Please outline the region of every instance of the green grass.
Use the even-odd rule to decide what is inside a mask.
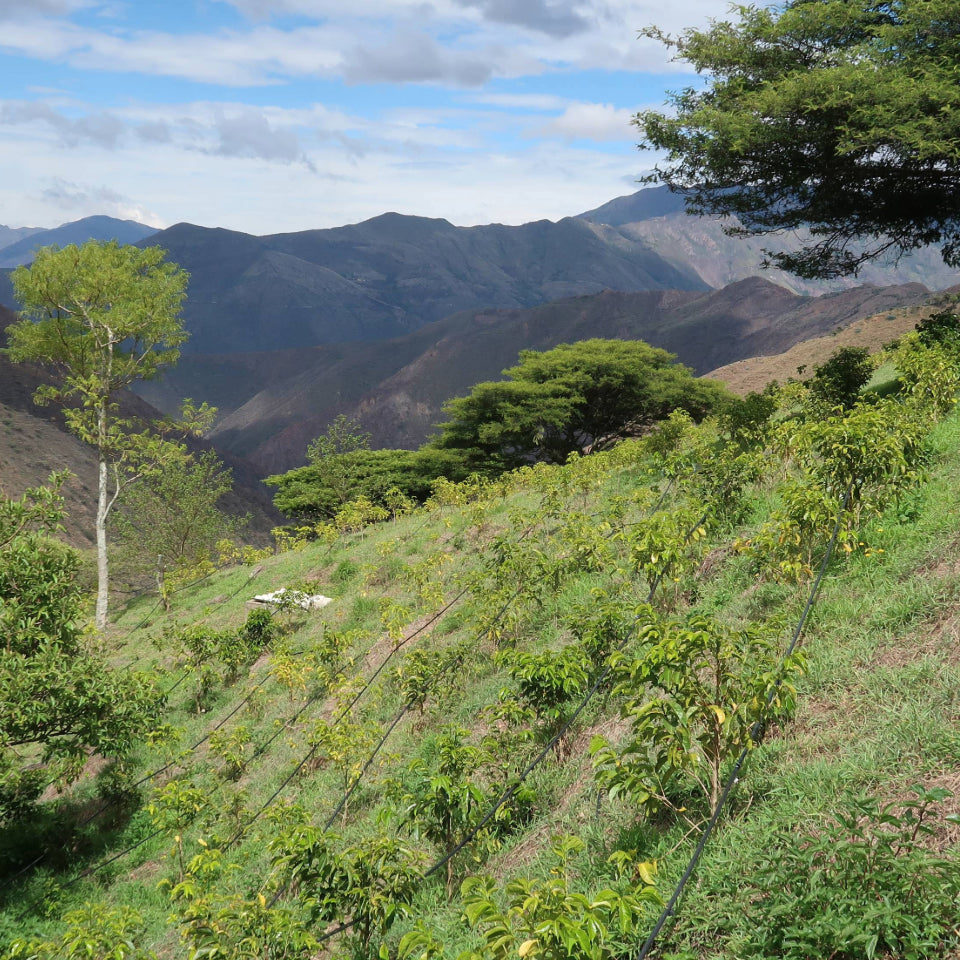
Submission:
[[[634,498],[627,520],[640,522],[655,496],[648,491],[659,476],[646,458],[625,464],[599,457],[580,472],[543,471],[548,480],[564,479],[545,494],[547,480],[491,495],[485,509],[442,507],[356,534],[225,571],[178,591],[167,614],[146,594],[120,610],[105,646],[114,663],[158,672],[166,688],[181,676],[170,637],[187,624],[234,630],[245,621],[250,596],[308,580],[335,601],[321,612],[283,614],[287,648],[305,663],[330,630],[357,630],[344,674],[365,679],[389,656],[387,666],[354,708],[353,718],[379,734],[403,708],[392,675],[411,648],[440,654],[463,644],[463,658],[440,693],[400,722],[351,799],[346,818],[334,824],[344,844],[368,841],[381,828],[404,836],[432,862],[439,851],[406,833],[394,811],[418,760],[434,762],[436,735],[449,723],[472,729],[474,741],[503,732],[486,711],[512,683],[496,653],[513,647],[534,652],[566,645],[600,589],[616,595],[629,609],[643,602],[648,586],[640,575],[628,575],[628,546],[610,539],[611,561],[598,569],[571,561],[559,572],[504,571],[496,562],[498,551],[551,562],[570,553],[563,526],[575,511],[585,511],[595,527],[615,497]],[[948,778],[959,760],[960,662],[952,629],[960,622],[960,419],[952,415],[931,434],[926,481],[861,530],[862,549],[832,562],[801,640],[807,661],[794,718],[770,730],[748,759],[744,775],[663,942],[664,957],[735,957],[743,932],[731,918],[743,914],[745,881],[789,828],[813,836],[856,795],[901,798],[911,783]],[[306,755],[317,721],[336,715],[335,697],[304,667],[304,689],[289,692],[271,677],[269,654],[232,686],[218,682],[200,714],[194,707],[191,676],[171,692],[166,715],[176,738],[165,745],[141,745],[129,760],[134,780],[172,760],[162,777],[142,785],[123,816],[76,825],[98,802],[96,778],[86,776],[63,796],[40,803],[35,821],[0,838],[0,866],[9,876],[39,853],[44,859],[0,891],[0,944],[16,935],[56,936],[64,912],[89,900],[132,905],[145,919],[139,943],[166,956],[184,955],[165,882],[179,880],[171,835],[156,836],[94,876],[73,882],[82,871],[147,838],[155,830],[149,809],[163,783],[176,779],[196,785],[209,801],[182,833],[188,858],[223,844],[244,824],[246,833],[224,853],[224,865],[209,891],[220,902],[254,896],[270,873],[268,842],[278,834],[277,812],[298,805],[308,821],[322,826],[343,794],[344,770],[324,754],[282,786]],[[572,832],[587,841],[570,870],[584,891],[610,882],[609,854],[628,849],[659,864],[658,887],[668,896],[697,840],[681,816],[644,820],[629,802],[597,797],[586,746],[598,729],[614,741],[626,731],[617,718],[621,699],[607,691],[595,698],[566,736],[563,757],[551,752],[527,780],[537,795],[533,818],[491,853],[458,859],[459,872],[546,876],[552,835]],[[746,521],[738,527],[714,531],[672,593],[677,617],[689,609],[736,623],[750,619],[778,624],[785,643],[807,598],[809,585],[758,581],[753,561],[732,546],[762,523],[778,496],[770,480],[750,491]],[[440,877],[421,883],[410,914],[426,922],[451,956],[477,942],[457,901],[447,904]],[[205,737],[220,722],[226,731],[244,725],[261,752],[235,783],[225,779]],[[404,636],[466,587],[468,593],[422,634],[396,648],[379,621],[386,602],[408,607]],[[499,761],[515,773],[540,751],[544,739],[536,730],[530,741],[516,741]],[[442,596],[418,599],[413,564],[438,557],[434,580]],[[691,791],[687,817],[703,815],[703,801]],[[502,636],[489,635],[486,627],[505,609]],[[407,919],[388,934],[392,955]],[[954,855],[958,836],[947,831],[944,849]],[[227,721],[223,720],[259,684],[251,699]],[[353,758],[347,777],[366,759],[365,752]],[[665,505],[680,503],[681,489]]]

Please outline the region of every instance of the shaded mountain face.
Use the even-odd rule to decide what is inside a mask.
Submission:
[[[105,216],[93,216],[63,224],[57,228],[42,230],[26,228],[29,232],[9,244],[2,244],[4,234],[0,233],[0,267],[14,267],[32,262],[36,248],[54,244],[61,247],[71,244],[81,244],[91,239],[101,241],[116,240],[122,244],[134,244],[156,233],[156,229],[130,220],[122,220]]]
[[[707,285],[691,269],[666,263],[643,241],[630,240],[607,227],[572,218],[555,223],[542,221],[517,227],[497,225],[463,228],[442,220],[387,214],[362,223],[339,228],[260,237],[181,224],[151,236],[148,242],[166,248],[169,258],[191,273],[189,297],[184,309],[185,324],[192,334],[185,353],[264,351],[397,337],[459,311],[495,307],[527,307],[567,296],[611,289],[707,289]]]
[[[475,382],[500,378],[502,369],[515,363],[520,349],[547,350],[559,344],[593,337],[641,339],[675,353],[698,374],[745,357],[780,352],[809,337],[821,335],[861,317],[924,302],[930,293],[919,283],[885,288],[862,287],[814,298],[800,296],[760,278],[749,278],[717,291],[604,292],[524,309],[465,311],[390,341],[336,345],[301,351],[184,357],[160,382],[144,384],[145,393],[162,406],[198,383],[208,385],[206,397],[226,412],[211,437],[220,446],[252,461],[264,475],[302,464],[307,446],[340,413],[361,419],[375,447],[416,447],[433,433],[446,399],[467,393]],[[241,394],[237,384],[246,384],[252,392],[246,401],[232,408]]]
[[[937,248],[923,248],[893,263],[872,262],[865,265],[858,276],[828,281],[803,280],[781,270],[762,268],[766,251],[774,253],[796,250],[810,235],[805,231],[759,237],[729,237],[723,228],[737,225],[736,219],[690,216],[685,213],[682,196],[670,192],[667,187],[655,187],[613,200],[592,211],[581,214],[580,219],[608,225],[630,242],[642,241],[670,264],[694,270],[700,279],[715,288],[758,274],[794,292],[814,295],[851,288],[863,284],[885,285],[919,282],[934,290],[942,289],[960,282],[960,271],[945,266]]]

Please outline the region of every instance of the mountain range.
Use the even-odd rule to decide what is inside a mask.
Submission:
[[[65,246],[71,244],[81,244],[91,239],[100,240],[116,240],[123,244],[134,244],[156,233],[156,229],[132,220],[123,220],[106,216],[93,216],[66,223],[52,229],[32,228],[12,228],[0,226],[0,267],[9,268],[31,263],[37,248],[50,245]]]
[[[923,250],[893,266],[868,266],[860,278],[826,286],[769,271],[757,280],[763,248],[786,248],[785,238],[733,239],[716,219],[686,216],[681,198],[655,187],[618,199],[575,217],[510,226],[457,227],[445,220],[388,214],[345,227],[260,236],[184,223],[162,230],[96,217],[17,240],[0,251],[8,263],[41,243],[78,241],[84,233],[103,239],[129,229],[146,231],[136,243],[162,246],[191,276],[183,322],[191,335],[179,364],[160,380],[139,385],[138,393],[162,410],[172,411],[184,396],[208,400],[221,410],[213,436],[220,447],[251,461],[264,474],[302,463],[306,443],[340,412],[361,418],[377,446],[417,446],[434,429],[444,400],[466,392],[477,380],[498,378],[524,348],[547,349],[561,342],[596,336],[641,338],[674,352],[699,373],[763,352],[777,352],[861,316],[922,302],[931,291],[958,283],[960,273],[945,268],[936,250]],[[0,302],[13,302],[8,280],[0,289]]]

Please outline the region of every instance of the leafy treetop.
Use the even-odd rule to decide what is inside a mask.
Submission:
[[[721,384],[694,378],[689,368],[677,363],[674,355],[640,341],[593,339],[559,346],[545,352],[521,351],[519,364],[503,371],[505,381],[477,383],[468,396],[450,400],[445,408],[450,417],[435,444],[440,448],[462,450],[477,469],[500,471],[535,460],[562,462],[572,453],[586,453],[605,448],[663,419],[676,409],[684,409],[698,420],[719,405],[728,396]]]
[[[892,0],[880,3],[843,0],[791,0],[778,6],[734,6],[735,19],[714,22],[705,30],[690,29],[674,39],[654,28],[646,32],[676,49],[676,58],[709,75],[707,86],[672,93],[670,112],[642,111],[635,119],[644,136],[642,147],[667,151],[667,162],[650,177],[685,193],[688,213],[738,217],[731,233],[751,236],[808,226],[815,240],[797,252],[769,254],[770,261],[803,277],[831,277],[856,272],[864,262],[888,252],[896,256],[927,244],[940,244],[946,264],[960,265],[960,85],[955,81],[960,64],[960,10],[954,0]]]

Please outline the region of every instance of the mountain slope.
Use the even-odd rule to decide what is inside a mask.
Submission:
[[[720,287],[746,277],[759,274],[797,293],[816,294],[844,289],[865,283],[880,285],[919,282],[932,289],[943,289],[960,281],[960,271],[945,266],[937,249],[928,247],[904,257],[897,263],[867,263],[858,276],[826,282],[803,280],[777,269],[763,270],[764,251],[779,252],[795,249],[810,236],[804,231],[764,237],[731,237],[724,233],[724,226],[735,225],[736,219],[690,216],[685,213],[682,197],[662,186],[615,199],[593,210],[581,214],[580,218],[596,224],[607,224],[631,242],[643,242],[673,266],[692,268],[701,280],[713,287]]]
[[[801,297],[763,279],[750,278],[717,291],[656,291],[623,294],[614,291],[563,300],[529,309],[465,311],[390,342],[322,348],[295,356],[289,374],[275,379],[218,422],[212,436],[224,447],[250,459],[265,472],[276,472],[302,463],[306,445],[340,412],[360,418],[372,435],[373,446],[415,448],[434,431],[444,400],[466,393],[478,380],[499,379],[502,369],[515,363],[520,349],[542,349],[594,336],[644,340],[675,353],[698,373],[753,355],[779,352],[809,337],[820,335],[860,317],[924,302],[930,293],[919,284],[887,288],[863,287],[819,297]],[[258,357],[186,357],[167,383],[182,393],[192,382],[241,382],[244,370],[258,367]],[[236,374],[225,373],[235,363]]]
[[[192,275],[190,293],[183,312],[191,337],[187,352],[211,353],[246,352],[395,337],[461,310],[495,307],[526,307],[561,297],[606,289],[706,289],[706,285],[691,269],[668,264],[643,241],[631,240],[606,227],[571,218],[555,223],[542,221],[517,227],[497,225],[463,228],[441,220],[386,214],[363,223],[337,228],[261,237],[179,224],[149,238]]]
[[[61,247],[71,244],[81,244],[91,239],[103,241],[115,239],[122,244],[134,244],[156,233],[156,229],[131,220],[122,220],[106,216],[91,216],[50,229],[34,231],[15,242],[0,248],[0,267],[13,267],[31,262],[37,248],[54,244]]]
[[[43,232],[43,228],[29,227],[23,227],[15,228],[4,225],[0,225],[0,251],[26,238]]]

